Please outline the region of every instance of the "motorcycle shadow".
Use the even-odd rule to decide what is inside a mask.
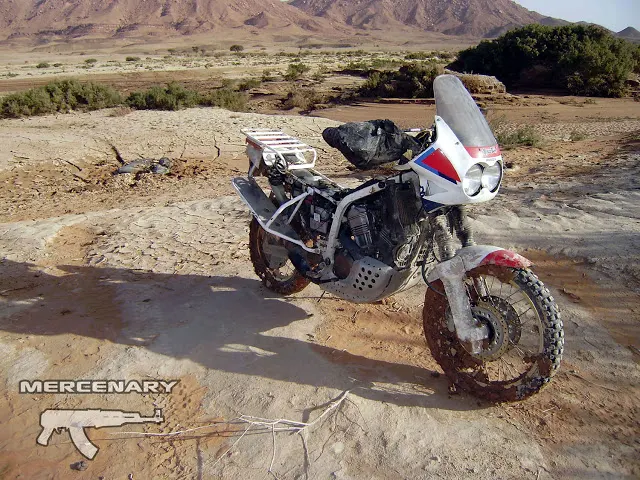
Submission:
[[[437,378],[427,369],[381,361],[337,350],[308,341],[316,321],[292,299],[283,298],[266,290],[258,280],[236,276],[208,276],[153,273],[126,269],[63,265],[57,266],[55,274],[46,273],[34,265],[4,260],[1,265],[0,293],[5,300],[0,306],[0,330],[20,334],[53,337],[66,334],[142,348],[159,355],[155,361],[164,362],[161,356],[190,360],[208,369],[220,372],[224,384],[233,385],[236,374],[258,377],[269,380],[262,386],[256,381],[256,392],[271,391],[275,381],[350,391],[363,398],[404,406],[416,406],[457,410],[478,409],[477,400],[464,396],[449,396],[446,377]],[[52,339],[44,342],[43,353],[53,355],[57,347]],[[46,376],[58,378],[53,370]]]

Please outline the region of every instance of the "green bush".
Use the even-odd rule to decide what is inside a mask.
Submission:
[[[172,82],[165,87],[157,86],[152,87],[143,92],[132,92],[126,100],[127,105],[133,108],[143,110],[176,110],[193,107],[200,104],[202,100],[199,93],[188,89],[176,82]]]
[[[434,54],[430,52],[411,52],[413,53],[406,54],[404,58],[407,60],[426,60],[430,59],[434,57]]]
[[[222,87],[213,91],[203,99],[202,104],[208,106],[213,106],[233,111],[246,111],[247,109],[248,95],[243,92],[239,92],[229,87]]]
[[[284,79],[290,81],[296,80],[302,77],[306,73],[310,70],[310,67],[303,63],[299,62],[297,63],[292,63],[288,65],[288,69],[284,75]]]
[[[242,52],[244,49],[245,48],[241,45],[235,44],[231,46],[230,49],[231,52]]]
[[[83,83],[73,80],[63,80],[50,83],[42,87],[35,88],[27,91],[6,96],[0,102],[0,118],[17,118],[25,116],[41,115],[58,112],[67,112],[71,110],[89,111],[116,106],[122,102],[120,94],[111,87],[93,83]]]
[[[503,115],[489,117],[489,124],[500,146],[506,150],[521,146],[538,147],[542,142],[542,137],[530,126],[519,127],[514,130],[509,128],[507,118]]]
[[[247,91],[253,88],[257,88],[261,85],[262,81],[261,79],[254,78],[250,78],[239,83],[238,86],[238,90],[243,91]]]
[[[289,110],[294,108],[298,108],[303,111],[311,111],[317,104],[322,102],[322,96],[313,89],[309,88],[304,89],[295,84],[294,83],[283,103],[283,108]]]
[[[401,67],[396,71],[375,72],[370,73],[369,77],[359,90],[359,94],[366,97],[397,98],[430,98],[434,96],[433,87],[433,82],[437,76],[441,73],[441,67],[434,64],[429,65],[409,64]]]
[[[41,62],[36,65],[36,68],[41,69],[45,68],[49,68],[50,66],[50,64],[46,62]]]
[[[275,77],[273,75],[271,70],[267,69],[264,69],[262,75],[261,80],[263,83],[275,81]]]
[[[478,46],[464,50],[449,67],[458,71],[494,75],[509,87],[524,86],[562,88],[575,95],[619,97],[626,93],[626,79],[631,72],[639,68],[640,53],[637,47],[626,41],[615,37],[604,29],[596,26],[570,25],[559,27],[550,27],[538,25],[530,25],[510,32],[495,40],[481,42]]]
[[[517,129],[513,132],[498,134],[496,138],[500,146],[505,149],[509,149],[521,146],[537,147],[541,144],[542,140],[541,136],[534,130],[532,126],[526,126]]]
[[[137,62],[141,60],[141,58],[137,56],[128,56],[124,59],[128,62]]]
[[[98,60],[94,58],[88,58],[90,59],[86,59],[85,62],[87,64],[92,65],[98,62]]]

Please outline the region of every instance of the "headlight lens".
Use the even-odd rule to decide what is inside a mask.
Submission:
[[[500,162],[496,162],[493,166],[489,166],[484,169],[482,176],[482,185],[486,188],[493,192],[497,189],[500,184],[502,177],[502,168]]]
[[[480,191],[482,187],[483,170],[480,165],[476,164],[471,167],[467,172],[465,176],[462,181],[463,188],[465,193],[469,196],[473,196],[477,195]]]

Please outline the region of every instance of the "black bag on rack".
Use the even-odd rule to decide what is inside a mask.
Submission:
[[[421,145],[412,137],[401,130],[390,120],[370,120],[372,121],[347,123],[337,127],[329,127],[323,131],[323,137],[327,144],[337,149],[357,168],[365,170],[390,162],[397,161],[409,150],[418,153]]]

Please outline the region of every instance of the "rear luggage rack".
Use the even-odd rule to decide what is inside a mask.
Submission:
[[[312,147],[304,143],[298,139],[283,132],[278,130],[250,128],[240,130],[246,137],[249,145],[261,151],[263,160],[267,166],[272,166],[278,161],[284,163],[287,170],[306,169],[310,169],[314,167],[317,159],[317,151]]]

